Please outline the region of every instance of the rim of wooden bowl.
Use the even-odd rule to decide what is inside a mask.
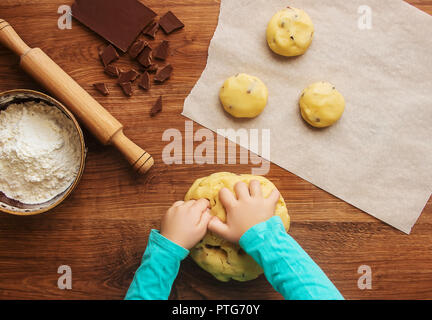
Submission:
[[[31,209],[22,209],[22,211],[17,211],[5,208],[0,205],[0,211],[6,213],[19,216],[26,216],[35,215],[47,212],[56,207],[69,197],[69,195],[73,192],[80,181],[84,171],[86,155],[86,151],[85,142],[82,130],[78,122],[72,113],[59,101],[48,95],[38,91],[27,89],[15,89],[6,91],[0,93],[0,98],[6,95],[10,95],[12,96],[20,94],[27,94],[31,97],[40,98],[51,103],[52,104],[66,115],[74,124],[79,136],[81,147],[81,155],[79,171],[72,184],[62,193],[47,201],[48,202],[58,197],[58,199],[49,205],[35,210]],[[12,207],[11,205],[1,202],[7,206]],[[35,205],[43,206],[43,203]]]

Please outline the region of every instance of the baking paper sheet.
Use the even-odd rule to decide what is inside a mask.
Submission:
[[[222,0],[218,25],[210,45],[207,65],[201,77],[185,102],[183,115],[214,131],[225,128],[271,129],[271,151],[269,160],[362,210],[409,234],[431,194],[432,188],[432,36],[432,17],[400,0]],[[304,9],[311,17],[316,28],[313,44],[305,55],[295,58],[280,57],[272,53],[266,44],[265,31],[270,18],[286,5]],[[264,112],[256,119],[238,121],[225,113],[217,97],[225,78],[243,72],[260,77],[269,88],[269,102]],[[343,119],[332,127],[321,130],[311,128],[301,118],[298,105],[298,98],[304,88],[316,81],[330,81],[345,96],[347,104]],[[371,9],[372,29],[360,29],[358,23],[366,7],[360,6],[367,6]]]

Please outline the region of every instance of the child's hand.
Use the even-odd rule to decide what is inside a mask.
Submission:
[[[280,196],[278,189],[273,190],[268,198],[263,197],[260,183],[256,180],[252,180],[249,185],[249,191],[247,186],[244,182],[240,182],[235,185],[235,191],[238,199],[236,199],[232,192],[224,187],[219,194],[219,199],[226,209],[227,215],[227,220],[225,224],[218,217],[212,217],[208,226],[209,230],[217,234],[230,242],[237,243],[245,232],[255,225],[268,220],[274,215],[274,211]]]
[[[209,206],[209,201],[205,199],[199,199],[201,200],[180,201],[176,202],[167,212],[162,220],[161,227],[161,235],[188,250],[195,246],[204,236],[206,233],[208,224],[212,216],[208,210]]]

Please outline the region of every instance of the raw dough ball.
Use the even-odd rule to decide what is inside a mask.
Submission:
[[[311,19],[306,12],[300,9],[288,7],[275,14],[269,23],[267,29],[267,42],[272,51],[280,55],[289,57],[301,55],[305,53],[312,42],[314,31],[314,26]]]
[[[211,274],[220,281],[228,281],[232,279],[239,281],[246,281],[254,279],[263,273],[261,267],[247,254],[243,251],[239,245],[228,242],[217,236],[209,232],[200,243],[195,246],[191,251],[191,257],[199,266]],[[226,222],[226,212],[219,199],[218,195],[220,190],[225,186],[234,193],[234,186],[237,182],[242,181],[248,184],[253,179],[260,181],[264,197],[268,197],[275,187],[269,180],[261,176],[245,175],[238,175],[230,173],[221,172],[196,180],[187,193],[185,197],[185,201],[203,198],[210,199],[211,213]],[[288,230],[290,221],[287,209],[283,198],[280,197],[275,210],[275,215],[280,216],[287,231]]]
[[[304,90],[299,101],[302,117],[306,121],[311,125],[315,127],[321,128],[330,126],[340,119],[345,109],[345,100],[341,93],[339,93],[333,85],[327,82],[319,82],[311,85]]]
[[[224,109],[233,116],[239,118],[253,118],[259,115],[264,109],[267,103],[268,95],[268,90],[264,83],[259,78],[242,73],[240,73],[227,79],[221,88],[219,96]]]

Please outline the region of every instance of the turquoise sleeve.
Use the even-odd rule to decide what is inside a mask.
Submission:
[[[273,287],[288,300],[343,300],[344,298],[320,268],[300,246],[293,238],[288,235],[284,228],[282,220],[276,216],[251,228],[242,236],[239,242],[241,246],[263,269],[266,277]]]
[[[140,266],[136,272],[125,298],[127,300],[168,300],[172,285],[178,273],[181,261],[186,258],[189,253],[188,250],[178,245],[161,235],[158,231],[153,229],[150,234],[147,246]]]

